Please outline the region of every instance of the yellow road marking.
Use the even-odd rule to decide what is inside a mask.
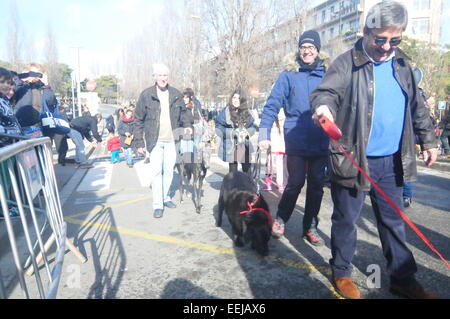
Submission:
[[[343,297],[339,294],[338,294],[333,286],[329,286],[328,288],[337,299],[341,299],[344,300],[347,299]]]
[[[226,248],[213,245],[190,241],[185,240],[174,237],[149,233],[121,227],[117,227],[93,222],[81,220],[74,218],[95,213],[98,213],[109,208],[115,208],[147,200],[153,197],[150,195],[144,197],[104,207],[99,207],[89,211],[65,217],[65,221],[69,223],[92,227],[102,230],[110,231],[121,234],[129,235],[142,238],[165,243],[190,247],[205,251],[222,254],[238,256],[250,255],[248,253],[230,248]],[[313,271],[320,271],[331,277],[331,270],[326,266],[316,266],[279,257],[269,256],[266,259],[283,264],[290,267]],[[333,286],[328,287],[333,296],[339,299],[345,299],[336,292]]]
[[[147,196],[136,199],[107,206],[103,207],[98,207],[86,212],[79,213],[72,215],[68,216],[68,218],[73,218],[91,214],[95,213],[96,214],[104,210],[111,208],[115,208],[128,205],[131,204],[147,200],[152,198],[152,194]]]
[[[101,193],[108,193],[125,192],[138,191],[143,190],[147,190],[148,192],[149,188],[147,187],[141,187],[137,188],[124,188],[110,189],[96,190],[88,191],[84,191],[76,192],[76,194],[82,194]]]
[[[165,243],[190,247],[205,251],[222,254],[238,256],[250,255],[247,252],[238,252],[231,248],[226,248],[213,245],[190,241],[181,239],[174,237],[149,233],[121,227],[117,227],[88,221],[78,220],[71,216],[65,218],[65,221],[69,223],[92,227],[102,230],[110,231],[121,234],[129,235],[142,238]],[[328,266],[316,266],[283,258],[272,256],[268,256],[267,259],[276,262],[295,268],[313,271],[321,271],[328,275],[332,275]],[[335,291],[330,289],[330,290],[336,297],[340,297]]]

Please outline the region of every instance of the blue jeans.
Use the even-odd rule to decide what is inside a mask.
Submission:
[[[323,188],[325,180],[325,169],[327,162],[327,156],[309,157],[287,155],[287,159],[288,181],[279,204],[277,216],[283,219],[284,222],[287,222],[291,216],[302,188],[307,180],[307,184],[305,210],[305,214],[303,220],[303,233],[311,229],[317,229],[319,221],[318,216],[323,195]]]
[[[125,148],[124,151],[125,158],[126,162],[128,165],[132,165],[133,163],[133,151],[131,147],[127,148]]]
[[[75,145],[76,149],[76,160],[79,164],[83,164],[87,163],[87,158],[84,151],[84,144],[82,135],[77,130],[73,129],[71,129],[69,134],[67,134],[72,140]]]
[[[403,197],[412,198],[413,196],[413,182],[404,182],[403,191]]]
[[[346,188],[332,182],[331,190],[334,207],[332,216],[331,245],[332,258],[330,262],[334,277],[351,277],[352,269],[351,263],[355,252],[357,239],[356,223],[360,215],[367,192]],[[413,255],[406,245],[405,224],[400,216],[373,187],[369,192],[374,213],[376,218],[378,231],[384,255],[387,260],[387,268],[391,278],[391,282],[403,283],[413,280],[417,267]],[[384,157],[368,158],[370,176],[398,207],[403,207],[403,180],[400,156],[393,155]]]
[[[111,162],[113,163],[117,162],[121,162],[120,154],[120,150],[115,150],[117,151],[112,151],[111,154]]]
[[[176,162],[176,148],[174,142],[157,142],[150,154],[150,163],[149,168],[151,172],[151,183],[153,198],[153,209],[164,209],[164,203],[171,201],[170,194],[170,187],[172,183],[174,171],[174,167]]]

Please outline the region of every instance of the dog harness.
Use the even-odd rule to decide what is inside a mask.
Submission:
[[[249,210],[243,211],[239,213],[242,215],[253,212],[254,211],[261,211],[265,213],[268,219],[268,223],[271,228],[273,223],[271,214],[266,210],[262,208],[254,208],[253,206],[258,202],[260,198],[259,196],[255,196],[253,201],[252,203],[248,202],[247,203]]]

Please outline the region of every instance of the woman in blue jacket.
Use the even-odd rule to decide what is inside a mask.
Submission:
[[[278,207],[277,217],[274,222],[272,232],[275,237],[283,236],[285,224],[291,216],[302,188],[307,180],[305,211],[303,222],[303,238],[316,246],[324,245],[324,241],[317,232],[319,210],[322,201],[329,142],[328,138],[321,128],[314,124],[310,107],[310,94],[320,84],[325,73],[324,61],[318,57],[321,47],[319,34],[313,29],[302,34],[299,40],[299,48],[298,52],[289,56],[286,61],[287,65],[286,70],[281,73],[273,88],[264,108],[260,125],[259,144],[262,149],[267,149],[270,145],[270,131],[279,111],[283,106],[286,117],[284,127],[287,161],[288,177],[288,184],[284,191]]]
[[[243,172],[250,174],[251,162],[251,157],[253,149],[249,138],[255,133],[256,129],[254,125],[254,120],[249,111],[247,100],[244,94],[241,90],[235,90],[231,96],[228,105],[220,112],[216,118],[216,127],[219,131],[217,135],[223,140],[219,144],[219,149],[218,153],[222,160],[229,163],[229,171],[237,171],[238,167],[238,163],[241,163]]]

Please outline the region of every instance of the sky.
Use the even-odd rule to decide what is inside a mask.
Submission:
[[[21,24],[29,44],[39,52],[43,49],[46,32],[50,23],[54,31],[58,48],[59,61],[68,64],[73,68],[77,67],[78,56],[76,47],[80,47],[80,60],[82,77],[92,72],[109,73],[116,72],[117,61],[121,55],[122,49],[127,42],[146,25],[151,22],[151,16],[157,15],[163,8],[164,0],[30,0],[16,0]],[[2,27],[0,31],[0,59],[6,60],[6,34],[7,28]],[[0,0],[0,12],[9,13],[12,0]],[[34,58],[40,63],[41,55]]]
[[[117,72],[117,64],[120,59],[122,49],[127,42],[146,25],[150,24],[153,16],[158,15],[162,10],[165,0],[9,0],[0,0],[0,12],[4,13],[4,23],[11,23],[7,17],[10,11],[11,2],[16,1],[20,20],[30,46],[40,53],[44,46],[44,39],[49,22],[53,28],[58,46],[58,56],[60,62],[69,64],[74,70],[77,66],[77,51],[76,47],[80,47],[80,63],[82,78],[101,74],[113,74]],[[443,0],[444,6],[441,35],[442,43],[450,43],[450,0]],[[8,28],[2,27],[0,31],[0,60],[6,60],[6,41]],[[41,56],[34,56],[38,63],[42,60]],[[184,0],[174,0],[178,4],[182,4]],[[313,0],[315,5],[324,1]]]

